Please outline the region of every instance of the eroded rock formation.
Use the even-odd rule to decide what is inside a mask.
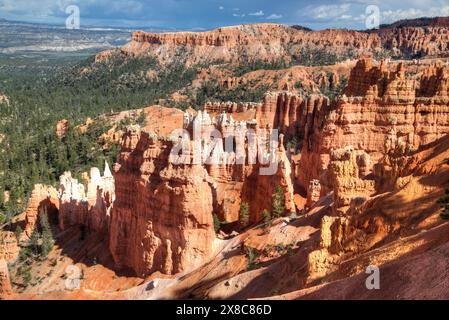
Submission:
[[[49,186],[45,186],[41,184],[35,185],[28,203],[26,212],[25,213],[25,220],[26,224],[24,229],[26,236],[30,237],[33,232],[38,221],[40,211],[47,210],[47,214],[52,214],[57,213],[59,206],[58,196],[58,191],[54,188]]]
[[[107,234],[109,227],[111,210],[115,199],[115,186],[114,179],[107,163],[105,163],[105,169],[103,177],[97,168],[91,168],[90,177],[87,183],[87,193],[84,185],[72,177],[70,172],[64,173],[60,178],[60,184],[59,191],[52,187],[37,184],[34,188],[25,213],[25,236],[30,237],[39,221],[39,214],[45,211],[51,223],[57,223],[62,231],[73,225],[84,225],[90,230]]]
[[[18,242],[16,237],[14,233],[9,231],[0,231],[0,259],[4,259],[8,262],[12,262],[16,260],[19,254],[20,248],[18,245]]]
[[[313,131],[306,131],[304,143],[308,143],[308,148],[302,148],[300,166],[305,169],[300,173],[299,182],[305,188],[311,179],[320,179],[323,186],[323,195],[333,188],[323,176],[331,160],[332,150],[350,146],[367,154],[360,160],[365,175],[372,173],[374,165],[380,161],[386,153],[399,147],[405,152],[417,149],[447,135],[449,130],[448,68],[438,64],[427,67],[424,72],[414,75],[406,72],[406,68],[413,69],[413,65],[381,63],[377,66],[370,58],[360,60],[352,71],[348,84],[343,95],[329,110],[315,114]]]
[[[64,137],[66,135],[69,125],[69,121],[64,119],[64,120],[59,121],[56,126],[56,135],[60,138]]]
[[[114,168],[117,190],[117,198],[114,205],[110,231],[110,248],[117,266],[130,268],[140,275],[147,275],[155,271],[171,274],[190,269],[199,265],[209,258],[212,253],[215,236],[213,227],[212,212],[213,192],[207,172],[201,165],[175,166],[168,163],[172,142],[165,142],[137,129],[125,133],[119,163]]]
[[[12,289],[10,281],[9,272],[6,260],[0,258],[0,300],[5,299],[7,299],[12,293]]]
[[[163,63],[174,61],[177,50],[183,50],[188,53],[185,57],[187,66],[196,64],[205,60],[216,61],[239,62],[244,55],[250,60],[255,59],[266,61],[278,61],[283,60],[289,62],[296,59],[306,59],[319,50],[330,55],[336,54],[353,58],[363,53],[381,54],[386,52],[403,57],[442,56],[447,53],[448,23],[445,19],[437,23],[430,23],[425,26],[416,21],[416,25],[395,25],[368,32],[362,32],[330,29],[318,31],[312,31],[300,29],[278,24],[257,24],[218,28],[212,31],[200,32],[151,33],[140,31],[133,32],[131,42],[120,49],[122,53],[133,56],[144,54],[149,52]],[[107,59],[111,56],[109,52],[97,56],[97,60]],[[229,78],[228,85],[233,86],[233,80]]]
[[[109,167],[106,161],[104,173],[102,177],[98,168],[92,168],[90,172],[90,177],[87,184],[87,193],[85,190],[85,186],[76,179],[73,179],[70,172],[64,173],[60,178],[60,192],[59,201],[60,205],[59,214],[59,225],[62,230],[70,226],[77,225],[84,225],[90,230],[107,234],[109,230],[111,212],[115,198],[115,182]]]

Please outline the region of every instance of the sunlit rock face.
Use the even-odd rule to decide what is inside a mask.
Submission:
[[[72,178],[71,173],[67,172],[62,175],[60,179],[60,194],[59,201],[60,205],[59,214],[59,225],[62,230],[73,225],[84,225],[90,230],[107,234],[109,229],[111,211],[115,200],[115,182],[108,164],[106,162],[103,177],[97,167],[90,170],[90,176],[87,185],[87,193],[85,190],[85,186],[76,179]]]
[[[406,65],[401,63],[375,62],[371,58],[360,59],[352,71],[346,88],[335,104],[323,112],[315,113],[312,129],[307,131],[304,138],[304,147],[301,153],[299,182],[305,189],[311,180],[318,179],[322,185],[322,195],[332,190],[332,184],[326,171],[331,160],[332,150],[350,147],[366,154],[358,160],[363,168],[361,176],[369,176],[373,171],[374,165],[380,161],[385,154],[398,148],[411,151],[441,138],[449,133],[449,73],[448,67],[437,63],[425,68],[417,74],[410,73],[410,70],[415,70],[420,66]]]

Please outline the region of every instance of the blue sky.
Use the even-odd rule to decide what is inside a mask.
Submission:
[[[65,8],[70,5],[76,5],[80,8],[81,26],[110,26],[128,28],[153,28],[181,30],[206,30],[221,26],[248,23],[268,22],[290,24],[299,24],[313,29],[336,28],[344,28],[365,29],[365,10],[368,5],[377,5],[380,10],[380,23],[390,23],[401,19],[428,16],[449,16],[449,0],[353,0],[349,1],[341,0],[320,0],[316,1],[294,0],[277,0],[273,1],[263,0],[158,0],[0,0],[0,18],[13,20],[59,24],[64,25],[66,17]]]

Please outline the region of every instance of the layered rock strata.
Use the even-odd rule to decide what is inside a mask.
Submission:
[[[20,248],[18,245],[18,242],[16,237],[14,233],[9,231],[0,231],[0,259],[4,259],[8,262],[14,262],[17,258],[19,254]]]
[[[330,29],[318,31],[303,30],[278,24],[264,24],[244,25],[220,28],[211,31],[201,32],[153,33],[137,31],[132,34],[131,42],[121,48],[121,52],[127,55],[139,55],[151,53],[161,61],[172,61],[179,50],[187,51],[186,62],[189,66],[205,60],[212,61],[218,61],[239,62],[244,55],[250,60],[257,59],[266,61],[277,60],[291,61],[295,59],[301,59],[317,50],[324,51],[331,55],[335,54],[353,56],[366,53],[379,54],[388,52],[398,56],[414,57],[447,55],[448,48],[447,40],[449,36],[449,24],[445,19],[436,24],[423,26],[417,22],[416,26],[405,26],[397,25],[367,32],[362,32],[347,30],[336,30]],[[97,55],[97,60],[106,59],[110,56],[109,52]]]
[[[330,108],[324,112],[315,113],[312,130],[306,131],[304,142],[308,146],[302,149],[300,165],[303,169],[299,176],[299,182],[305,188],[312,179],[320,179],[323,187],[322,195],[332,190],[332,186],[325,173],[331,160],[332,151],[350,146],[367,154],[363,157],[365,176],[373,173],[373,166],[381,160],[386,153],[399,147],[405,151],[412,151],[443,137],[449,133],[449,103],[448,68],[440,64],[430,66],[426,71],[416,75],[408,74],[403,63],[388,65],[385,61],[376,66],[373,60],[367,58],[359,60],[352,72],[348,84],[341,98]]]
[[[101,233],[108,234],[111,210],[115,199],[115,186],[114,179],[107,163],[106,162],[105,169],[103,177],[97,168],[91,168],[90,177],[87,184],[87,193],[85,186],[76,179],[72,178],[71,173],[66,171],[60,178],[60,186],[58,191],[52,187],[44,186],[39,184],[35,186],[28,204],[25,214],[25,236],[30,237],[39,221],[39,213],[46,212],[50,222],[58,224],[60,229],[64,230],[71,226],[78,225],[84,225],[90,230]]]
[[[9,272],[6,260],[0,258],[0,300],[5,299],[7,299],[12,293],[12,289],[10,279]]]

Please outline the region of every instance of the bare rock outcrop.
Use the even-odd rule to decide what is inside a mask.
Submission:
[[[155,139],[145,132],[136,129],[125,133],[119,163],[114,168],[117,189],[110,230],[110,249],[117,266],[131,268],[139,275],[147,275],[155,271],[172,274],[191,269],[199,265],[209,258],[212,252],[215,236],[212,217],[213,209],[212,205],[213,195],[207,172],[201,165],[173,166],[168,161],[171,143]]]
[[[206,61],[216,61],[237,62],[241,61],[243,56],[250,60],[275,61],[284,61],[289,62],[293,60],[309,59],[313,57],[315,52],[320,51],[332,55],[348,56],[353,58],[363,54],[379,54],[388,53],[401,57],[422,57],[426,56],[443,57],[447,54],[448,23],[444,22],[425,26],[419,24],[413,25],[398,25],[365,32],[330,29],[316,31],[302,30],[284,25],[267,23],[226,27],[204,32],[181,32],[153,33],[141,31],[133,32],[131,41],[121,48],[120,52],[126,55],[136,56],[150,53],[162,63],[168,63],[175,60],[179,48],[183,48],[184,56],[186,65],[194,65]],[[96,56],[96,61],[108,59],[111,54],[109,50]],[[227,79],[225,84],[232,87],[235,79]]]
[[[102,233],[107,234],[109,230],[111,212],[115,198],[115,182],[109,167],[106,161],[103,177],[98,168],[92,168],[90,172],[90,177],[87,186],[87,191],[82,183],[79,183],[77,179],[72,178],[71,173],[66,171],[60,178],[60,192],[59,201],[60,205],[59,220],[59,225],[62,230],[70,226],[77,225],[84,225],[90,230]]]
[[[364,167],[365,175],[372,173],[374,165],[380,161],[386,153],[399,147],[405,152],[417,149],[447,135],[449,130],[448,68],[442,65],[431,65],[422,72],[415,75],[406,72],[407,68],[413,68],[402,63],[390,64],[384,61],[377,65],[369,57],[360,60],[352,71],[348,84],[342,96],[334,105],[323,112],[315,113],[312,129],[305,132],[304,143],[308,145],[302,149],[300,167],[305,169],[299,174],[299,184],[306,188],[312,179],[321,179],[324,194],[331,190],[332,186],[323,181],[323,175],[329,166],[331,151],[351,146],[366,153],[365,158],[359,160],[365,162]]]
[[[9,105],[10,102],[8,96],[4,95],[0,93],[0,104],[4,103],[8,105]]]
[[[5,299],[7,299],[12,293],[12,288],[10,280],[9,272],[6,260],[0,258],[0,300]]]
[[[25,221],[26,223],[24,231],[26,236],[30,237],[33,232],[38,221],[39,214],[41,210],[47,210],[48,215],[52,214],[56,214],[59,209],[58,191],[54,188],[50,186],[47,186],[40,184],[35,185],[33,190],[29,201],[27,207],[25,214]]]
[[[66,134],[69,127],[69,121],[65,119],[60,121],[59,121],[56,126],[56,135],[60,138],[64,137]]]
[[[4,259],[8,262],[12,262],[16,260],[19,254],[20,248],[16,237],[14,233],[9,231],[0,231],[0,259]]]

